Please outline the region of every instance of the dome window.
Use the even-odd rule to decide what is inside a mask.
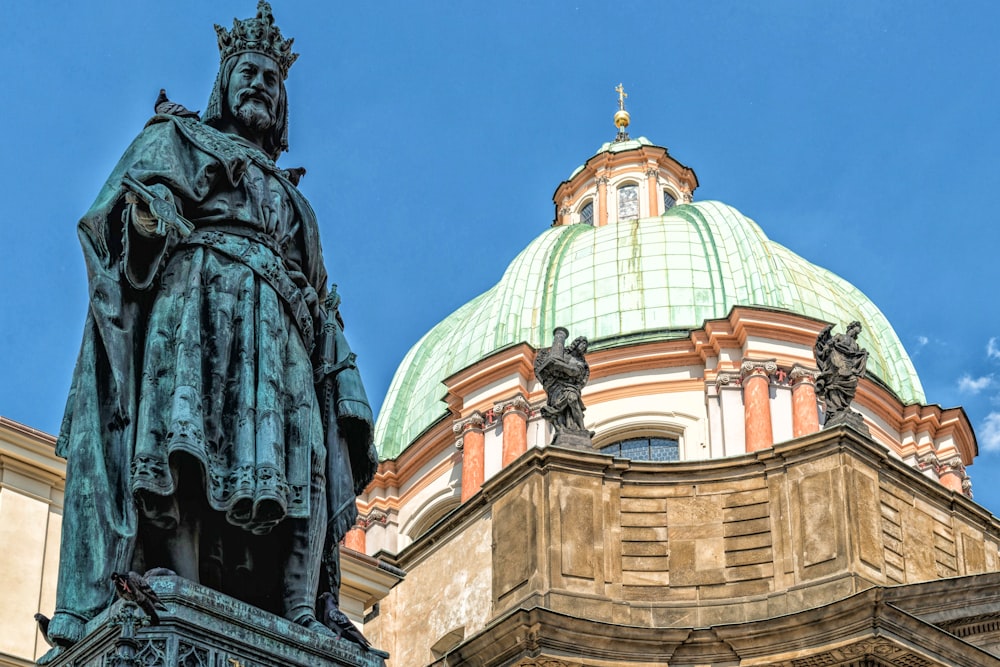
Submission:
[[[663,208],[664,212],[669,210],[676,205],[676,199],[668,190],[664,189],[663,192]]]
[[[627,184],[619,187],[617,191],[618,197],[618,217],[619,221],[638,219],[639,216],[638,185],[634,184]]]
[[[588,201],[582,208],[580,211],[580,223],[593,226],[594,222],[593,218],[594,218],[593,201]]]
[[[672,438],[651,436],[630,438],[600,448],[600,453],[638,461],[679,461],[679,440]]]

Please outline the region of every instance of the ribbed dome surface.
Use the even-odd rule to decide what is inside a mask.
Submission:
[[[855,319],[865,326],[859,342],[870,351],[868,370],[894,390],[904,403],[924,402],[921,385],[910,360],[886,318],[860,291],[834,274],[812,264],[767,238],[757,224],[726,204],[710,201],[673,207],[665,215],[596,228],[585,225],[554,226],[535,239],[513,260],[498,284],[455,311],[418,341],[402,361],[390,386],[376,425],[376,442],[382,459],[395,458],[424,430],[447,413],[442,380],[503,347],[525,341],[536,347],[549,346],[553,327],[566,326],[572,336],[588,336],[592,349],[612,347],[620,335],[633,335],[647,341],[683,337],[709,319],[724,318],[734,306],[757,306],[787,310],[842,326]]]

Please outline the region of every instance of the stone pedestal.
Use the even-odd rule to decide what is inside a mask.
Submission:
[[[824,428],[831,428],[842,425],[848,426],[870,437],[870,430],[864,422],[863,416],[858,412],[851,410],[847,410],[842,412],[828,416],[825,421]]]
[[[168,609],[160,612],[160,625],[139,627],[133,631],[129,609],[135,606],[118,601],[88,624],[86,637],[69,649],[53,657],[48,653],[39,663],[57,667],[112,667],[133,665],[151,667],[385,667],[386,652],[366,650],[351,642],[314,632],[284,619],[184,579],[171,576],[150,578],[151,585]]]
[[[563,447],[571,449],[582,449],[588,451],[593,451],[593,444],[592,440],[593,432],[587,431],[563,430],[554,435],[551,442],[551,446]]]

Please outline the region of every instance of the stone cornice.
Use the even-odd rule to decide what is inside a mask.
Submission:
[[[742,667],[801,667],[805,665],[853,665],[866,658],[879,660],[878,664],[929,667],[1000,667],[1000,659],[883,601],[883,587],[877,587],[814,609],[753,622],[718,625],[702,629],[683,627],[642,627],[618,625],[560,613],[536,606],[515,609],[494,620],[486,629],[470,637],[434,664],[440,667],[487,667],[512,664],[528,667],[569,667],[615,664],[674,664],[683,653],[683,664],[738,664]]]
[[[507,378],[517,378],[517,382],[522,393],[529,394],[529,386],[534,380],[533,366],[535,355],[535,349],[525,342],[497,351],[477,363],[450,376],[443,381],[447,390],[445,400],[454,416],[468,416],[469,412],[474,406],[466,403],[471,395],[494,383]]]
[[[65,485],[65,460],[55,454],[55,437],[0,416],[0,477],[5,469],[12,471],[61,491]],[[8,479],[5,484],[11,484]]]

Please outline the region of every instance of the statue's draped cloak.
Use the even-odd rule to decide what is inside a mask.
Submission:
[[[335,545],[356,519],[354,495],[373,475],[372,414],[343,332],[337,327],[335,353],[339,372],[332,383],[334,412],[325,424],[314,384],[312,339],[297,322],[285,295],[244,260],[193,239],[220,228],[263,240],[283,262],[285,282],[297,288],[318,336],[323,327],[326,278],[314,212],[299,192],[261,151],[196,121],[157,115],[129,147],[79,226],[90,287],[90,307],[56,452],[68,460],[56,623],[57,634],[73,636],[72,623],[91,619],[111,601],[110,573],[131,568],[142,524],[169,530],[179,520],[175,495],[180,470],[197,473],[207,507],[237,534],[266,535],[284,520],[327,515],[327,541]],[[192,241],[171,232],[165,238],[147,239],[122,220],[126,197],[120,183],[125,172],[146,185],[164,184],[174,196],[179,212],[196,226]],[[309,509],[312,502],[326,503],[325,512]]]

